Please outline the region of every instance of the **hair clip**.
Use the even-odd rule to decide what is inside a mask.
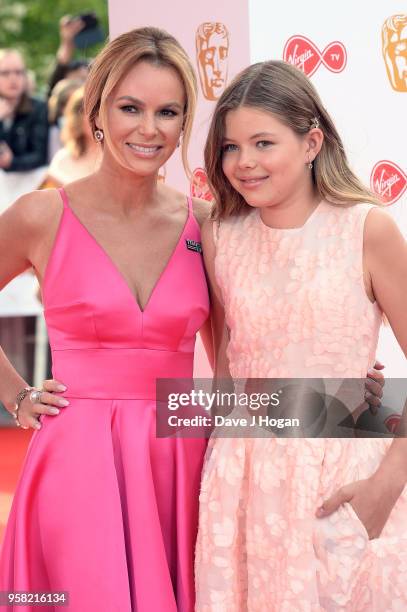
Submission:
[[[311,122],[311,124],[310,129],[319,128],[319,121],[318,117],[314,117]]]

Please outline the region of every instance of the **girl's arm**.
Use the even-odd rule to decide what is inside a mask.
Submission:
[[[379,305],[388,319],[396,338],[406,357],[407,357],[407,319],[406,315],[407,293],[407,243],[392,218],[381,209],[375,208],[368,215],[365,225],[365,242],[364,247],[366,268],[370,276],[373,293]],[[407,482],[407,438],[402,437],[394,440],[386,456],[379,467],[378,473],[387,478],[395,470],[401,485],[404,486]],[[404,410],[402,425],[406,434],[406,410]]]
[[[381,209],[375,208],[369,212],[365,223],[364,240],[364,266],[369,276],[373,294],[388,319],[401,348],[407,357],[407,321],[406,314],[407,292],[407,244],[395,223],[389,215]],[[403,491],[407,481],[407,409],[405,405],[401,424],[405,437],[394,439],[387,453],[375,473],[368,479],[346,485],[338,491],[318,509],[317,516],[321,517],[329,515],[343,503],[350,502],[369,533],[371,539],[379,536],[397,499]]]

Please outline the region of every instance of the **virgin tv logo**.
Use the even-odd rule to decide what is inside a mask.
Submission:
[[[341,42],[337,41],[332,42],[326,46],[321,53],[318,48],[311,40],[304,36],[300,35],[295,35],[288,40],[284,48],[283,55],[283,60],[302,70],[308,76],[312,76],[322,63],[331,72],[338,73],[344,70],[347,62],[347,53],[345,47]]]

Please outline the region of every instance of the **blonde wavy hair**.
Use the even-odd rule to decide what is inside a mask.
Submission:
[[[97,129],[96,120],[99,114],[102,121],[106,118],[106,102],[109,96],[120,81],[138,61],[150,61],[153,65],[174,68],[184,84],[186,101],[184,112],[183,132],[181,153],[183,165],[187,176],[191,176],[187,155],[197,100],[197,82],[195,73],[187,54],[176,39],[166,31],[153,27],[144,27],[135,29],[121,35],[108,43],[92,63],[89,75],[85,87],[84,110],[89,121],[93,132]],[[115,153],[109,134],[105,127],[104,136],[114,155]],[[104,126],[108,124],[104,121]]]
[[[322,148],[313,163],[312,178],[319,197],[337,205],[364,202],[380,204],[378,197],[363,184],[350,169],[342,141],[331,118],[324,107],[320,98],[310,80],[300,70],[289,64],[282,61],[268,61],[251,65],[236,76],[222,94],[216,105],[206,142],[204,155],[209,184],[215,200],[212,217],[216,219],[238,214],[250,208],[244,199],[231,185],[222,171],[222,148],[225,131],[225,117],[228,112],[243,106],[255,108],[272,114],[295,132],[299,136],[305,135],[311,128],[316,117],[324,136]]]

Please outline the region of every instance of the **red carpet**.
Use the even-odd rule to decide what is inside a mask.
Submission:
[[[8,428],[0,428],[0,542],[1,542],[3,534],[10,508],[13,495],[20,471],[33,430],[22,430],[12,427]]]

